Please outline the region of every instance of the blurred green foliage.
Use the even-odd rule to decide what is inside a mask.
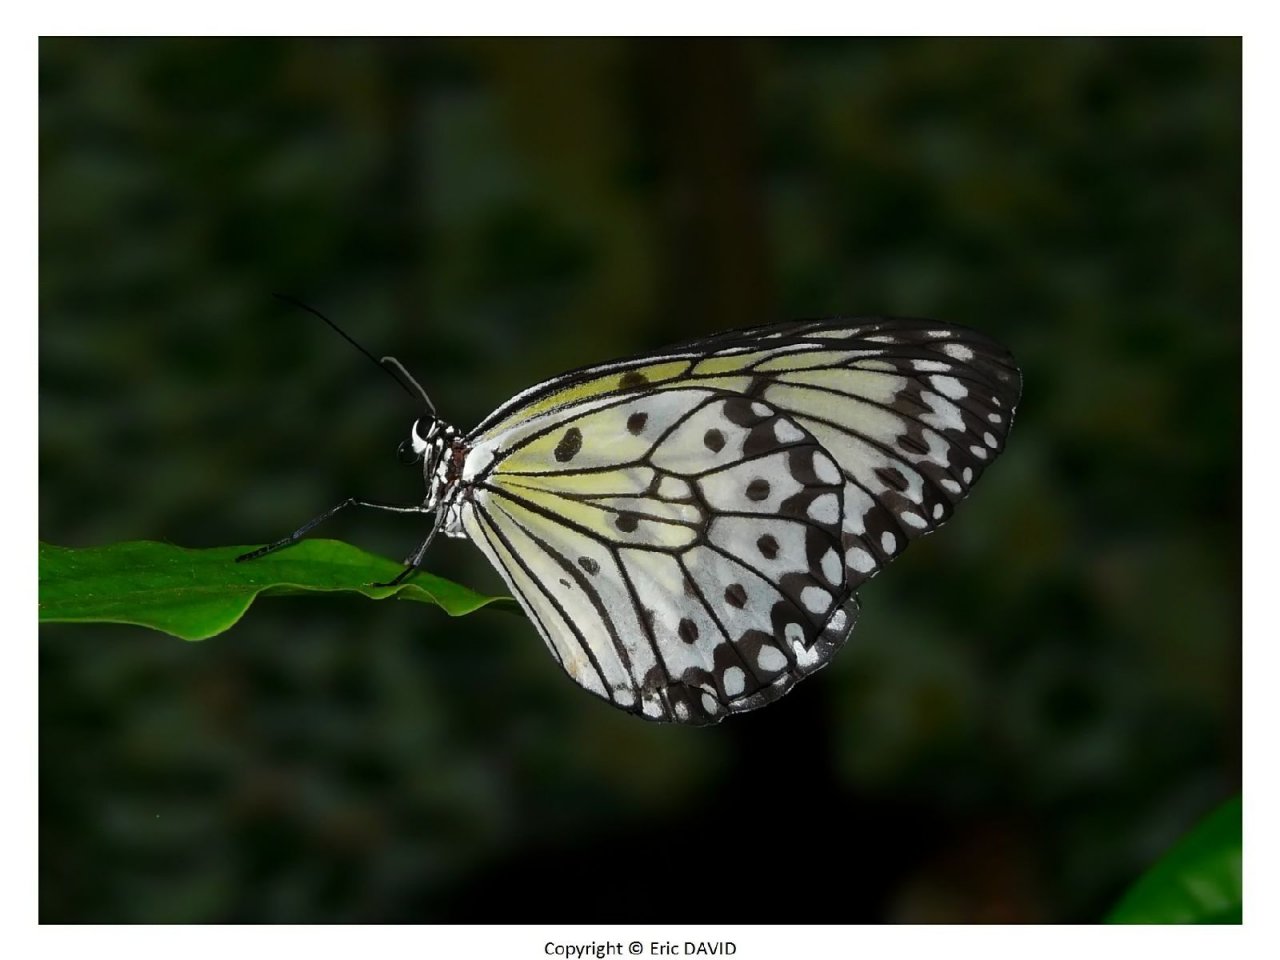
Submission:
[[[146,626],[186,640],[203,640],[232,628],[257,597],[336,591],[354,592],[376,599],[410,599],[437,605],[454,617],[473,612],[495,600],[421,570],[397,587],[384,586],[403,570],[402,565],[337,541],[312,539],[241,565],[235,559],[252,548],[243,546],[193,550],[155,542],[130,542],[78,549],[39,544],[39,622],[118,623]]]
[[[1158,924],[1185,923],[1238,924],[1242,922],[1243,893],[1242,888],[1243,839],[1241,797],[1230,799],[1193,828],[1132,887],[1108,917],[1109,922]]]
[[[421,478],[393,461],[413,415],[400,392],[317,322],[270,299],[277,290],[314,302],[377,352],[396,353],[461,429],[537,379],[577,366],[721,329],[788,317],[887,312],[964,322],[1008,344],[1025,368],[1025,397],[1006,452],[944,531],[919,543],[863,591],[859,630],[831,667],[770,708],[699,732],[645,724],[603,705],[562,676],[527,622],[485,610],[457,621],[422,605],[279,598],[212,644],[189,645],[130,627],[42,627],[40,670],[42,921],[761,920],[758,902],[721,873],[787,887],[767,919],[782,921],[1095,921],[1164,849],[1240,783],[1240,44],[1238,40],[43,40],[40,47],[40,536],[77,547],[146,537],[199,546],[269,540],[351,494],[406,502],[421,496]],[[387,517],[345,517],[325,532],[398,557],[426,531]],[[502,585],[471,545],[435,544],[430,568],[488,593]]]

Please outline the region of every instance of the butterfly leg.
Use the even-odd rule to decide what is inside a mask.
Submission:
[[[320,515],[310,520],[288,536],[261,548],[237,557],[235,562],[242,562],[254,560],[288,546],[297,542],[315,527],[349,506],[359,506],[399,513],[424,513],[430,511],[423,505],[401,505],[355,498],[348,498]]]
[[[392,587],[397,586],[420,567],[428,548],[443,525],[445,512],[442,508],[438,513],[431,529],[427,536],[407,561],[403,570],[393,579],[384,583],[374,583],[369,585],[375,587]]]

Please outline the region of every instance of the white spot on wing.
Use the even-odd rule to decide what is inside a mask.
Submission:
[[[968,347],[957,343],[949,343],[942,346],[942,351],[949,356],[961,361],[968,361],[972,359],[974,355],[972,350]]]
[[[921,421],[937,430],[964,430],[965,425],[959,408],[944,397],[931,391],[921,391],[921,401],[929,407],[931,412],[920,417]]]
[[[960,381],[953,377],[937,375],[930,377],[931,384],[943,395],[951,399],[959,399],[965,397],[969,391]]]
[[[886,531],[882,534],[881,541],[881,546],[884,553],[891,554],[897,549],[897,542],[895,536],[890,532]]]
[[[824,483],[833,485],[839,483],[842,477],[839,470],[831,459],[820,453],[815,453],[812,460],[813,466],[818,479]]]
[[[812,649],[806,650],[801,642],[793,642],[791,646],[798,665],[802,668],[808,668],[813,666],[818,663],[821,658],[821,652],[816,646]]]
[[[830,605],[831,595],[827,591],[815,586],[806,586],[801,592],[801,601],[807,610],[815,614],[825,612]]]
[[[839,556],[834,549],[829,549],[823,557],[821,562],[822,570],[824,576],[828,582],[834,585],[838,585],[841,581],[843,569]]]
[[[780,443],[785,444],[793,443],[804,439],[805,435],[801,430],[789,421],[781,418],[775,421],[774,428],[775,436]]]
[[[817,522],[827,524],[835,524],[839,519],[839,501],[835,493],[827,493],[821,495],[813,500],[808,507],[808,515]]]
[[[861,534],[865,532],[865,518],[876,506],[875,501],[860,487],[852,483],[846,483],[845,488],[845,514],[843,528],[846,533]]]
[[[741,668],[734,666],[730,666],[724,671],[723,678],[723,685],[726,696],[735,697],[743,692],[745,688],[745,675]]]
[[[757,657],[757,662],[761,669],[770,673],[779,671],[785,668],[787,664],[786,656],[778,648],[764,644],[761,648]]]
[[[859,547],[851,547],[846,554],[846,561],[849,567],[859,573],[866,573],[874,569],[875,562],[871,555]]]

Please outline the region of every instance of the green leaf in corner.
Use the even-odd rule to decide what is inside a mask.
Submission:
[[[1131,887],[1107,919],[1111,923],[1134,924],[1170,924],[1177,923],[1234,924],[1242,922],[1242,803],[1239,795],[1218,808],[1175,844],[1173,848]]]
[[[451,581],[420,571],[395,588],[374,587],[369,584],[391,580],[402,568],[398,563],[334,540],[307,540],[248,563],[235,563],[233,559],[253,547],[190,549],[149,541],[120,543],[103,547],[71,548],[39,543],[39,618],[41,622],[111,622],[141,625],[188,640],[202,640],[222,632],[235,625],[258,595],[296,594],[317,591],[352,591],[377,600],[391,597],[435,604],[452,616],[463,615],[505,598],[484,596]]]

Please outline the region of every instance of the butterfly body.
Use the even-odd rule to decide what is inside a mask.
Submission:
[[[721,334],[637,358],[583,368],[531,387],[500,407],[465,437],[432,415],[415,422],[407,445],[422,462],[428,493],[419,511],[437,511],[437,531],[473,540],[498,570],[560,664],[578,684],[620,708],[652,720],[704,724],[769,703],[830,660],[853,629],[859,607],[854,591],[915,539],[945,522],[1004,444],[1022,386],[1018,370],[1004,347],[970,330],[929,321],[865,318],[788,323]]]

